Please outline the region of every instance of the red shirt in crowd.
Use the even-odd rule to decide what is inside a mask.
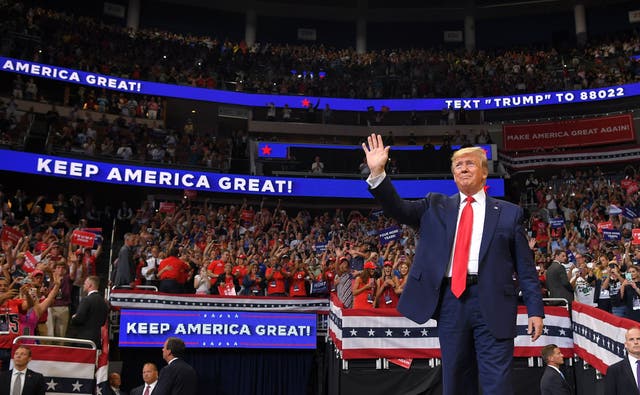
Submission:
[[[266,269],[266,274],[265,274],[267,278],[271,277],[271,279],[267,281],[267,295],[276,294],[285,294],[285,276],[280,270],[276,271],[275,269],[270,267]],[[273,274],[273,277],[270,275]]]
[[[232,271],[233,275],[237,278],[239,284],[242,284],[245,276],[247,275],[248,271],[248,267],[245,265],[237,265],[233,267]]]
[[[302,270],[300,270],[292,274],[292,279],[290,285],[289,292],[289,296],[307,296],[305,285],[306,281],[305,282],[306,272]]]
[[[219,276],[224,273],[224,268],[225,262],[220,259],[216,260],[214,260],[208,265],[207,270],[213,273],[214,275]],[[216,282],[218,277],[213,277],[210,281],[213,286]]]
[[[23,299],[10,299],[0,306],[0,315],[6,317],[7,329],[10,334],[0,335],[0,349],[11,349],[13,345],[13,340],[21,333],[19,319]]]
[[[183,284],[188,280],[189,274],[190,266],[185,262],[174,256],[169,256],[161,261],[158,268],[158,273],[163,272],[159,276],[159,280],[165,280],[169,279],[176,280],[179,284]],[[162,270],[170,266],[172,268],[163,271]]]

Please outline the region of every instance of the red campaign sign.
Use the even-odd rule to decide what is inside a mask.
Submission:
[[[246,223],[252,223],[255,215],[255,213],[249,210],[242,210],[241,215],[241,220]]]
[[[31,252],[27,251],[25,253],[25,260],[23,266],[24,270],[30,273],[36,268],[38,263],[37,261]]]
[[[2,242],[10,242],[12,246],[15,246],[23,235],[21,231],[17,229],[13,228],[9,226],[4,226],[2,229],[2,233],[0,234],[0,238]]]
[[[540,148],[547,149],[562,147],[576,147],[607,144],[631,141],[635,141],[635,132],[631,113],[619,115],[555,122],[503,125],[503,146],[505,150],[510,151],[524,150],[528,151]]]
[[[224,285],[218,286],[218,290],[220,295],[229,296],[236,296],[236,292],[234,286],[231,284],[226,284]]]
[[[632,244],[636,245],[640,245],[640,229],[632,229]]]
[[[74,230],[71,236],[71,243],[77,245],[88,247],[93,247],[96,235],[94,233],[78,230]]]
[[[602,233],[602,230],[605,229],[613,229],[613,225],[612,221],[607,221],[605,222],[601,222],[597,224],[597,226],[598,232]]]
[[[176,208],[176,204],[172,202],[160,202],[159,209],[159,213],[171,214],[175,213]]]
[[[402,367],[409,370],[412,363],[413,358],[389,358],[388,361]]]

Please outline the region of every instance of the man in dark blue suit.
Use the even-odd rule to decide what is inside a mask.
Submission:
[[[28,363],[31,361],[31,349],[25,346],[20,346],[15,349],[13,357],[14,365],[13,369],[0,373],[0,395],[9,395],[19,393],[22,395],[45,395],[45,380],[42,374],[27,368]],[[19,388],[13,388],[17,386]]]
[[[559,367],[564,363],[564,357],[559,347],[554,344],[550,344],[543,347],[541,351],[542,358],[547,365],[543,373],[540,383],[540,389],[541,395],[570,395],[573,393],[571,387]]]
[[[161,369],[157,385],[153,395],[195,395],[197,392],[198,379],[196,371],[186,362],[183,359],[186,349],[184,341],[175,337],[168,337],[162,349],[163,357],[168,365]]]
[[[627,395],[640,394],[638,382],[634,376],[634,372],[638,373],[640,361],[640,327],[633,327],[628,329],[625,335],[625,347],[627,351],[627,356],[620,361],[608,367],[605,378],[605,395]]]
[[[389,147],[384,146],[381,136],[372,134],[363,146],[371,172],[367,182],[374,197],[381,203],[385,213],[399,222],[419,229],[419,241],[414,260],[398,308],[402,314],[418,323],[423,323],[432,318],[437,319],[443,367],[443,394],[448,395],[478,394],[478,378],[484,394],[513,395],[511,368],[516,327],[518,289],[513,277],[517,278],[528,313],[528,332],[535,341],[542,333],[544,311],[539,283],[532,254],[522,225],[523,213],[519,206],[487,196],[484,190],[488,169],[486,154],[481,148],[470,147],[457,151],[453,155],[451,168],[459,193],[451,196],[431,192],[423,199],[411,201],[401,199],[384,171],[389,158]]]
[[[72,328],[76,330],[75,335],[81,339],[92,340],[98,349],[102,348],[101,330],[107,319],[109,308],[102,295],[98,292],[100,281],[99,277],[95,276],[88,276],[83,283],[83,290],[88,293],[80,302],[77,312],[71,318]]]

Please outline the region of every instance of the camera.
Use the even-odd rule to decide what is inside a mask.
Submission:
[[[610,268],[615,268],[616,266],[616,264],[612,263],[611,263],[607,266]]]

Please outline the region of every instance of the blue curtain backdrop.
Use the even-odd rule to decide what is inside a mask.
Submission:
[[[313,350],[253,350],[231,349],[188,349],[185,360],[198,371],[200,395],[235,395],[239,394],[270,395],[274,394],[289,395],[317,394],[317,383],[314,362],[317,352]],[[132,388],[142,384],[141,372],[144,362],[155,362],[160,370],[166,364],[161,358],[161,347],[149,349],[145,348],[120,348],[120,357],[123,362],[122,375],[122,387],[128,391]]]

